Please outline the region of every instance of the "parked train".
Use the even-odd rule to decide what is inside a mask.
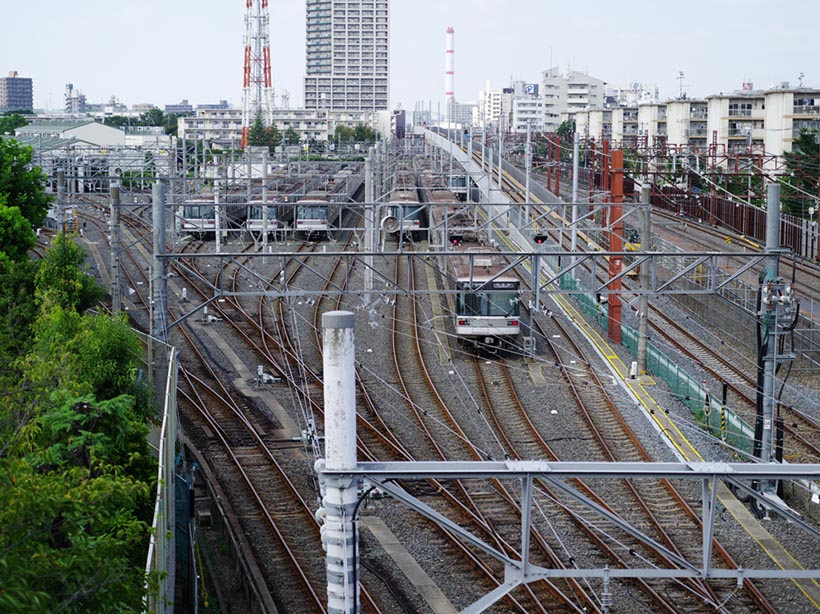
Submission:
[[[426,206],[420,202],[415,173],[409,164],[404,163],[399,165],[394,176],[393,186],[388,200],[389,206],[384,217],[381,221],[382,227],[390,234],[406,234],[417,240],[421,239],[422,229],[427,228],[427,221]]]
[[[185,201],[183,208],[182,230],[201,240],[214,238],[216,227],[216,209],[213,195],[200,195]],[[226,198],[226,204],[220,207],[223,228],[237,230],[241,228],[247,216],[247,208],[246,197],[230,193]]]
[[[430,205],[431,240],[436,240],[455,253],[447,258],[447,264],[455,285],[456,295],[456,307],[454,316],[454,327],[457,338],[462,342],[477,347],[495,349],[505,346],[512,346],[521,333],[519,296],[521,290],[520,279],[511,271],[505,271],[507,264],[502,256],[492,254],[499,249],[488,244],[487,235],[476,215],[475,208],[464,206],[446,185],[444,178],[431,169],[420,174],[425,199]]]
[[[335,230],[339,229],[343,203],[351,202],[356,194],[361,189],[364,180],[362,173],[346,167],[334,175],[320,188],[314,190],[298,201],[296,209],[295,231],[306,236],[318,235],[330,238]]]
[[[454,247],[458,254],[450,257],[456,289],[455,331],[458,339],[465,343],[484,348],[496,348],[511,344],[520,334],[520,279],[510,271],[504,272],[507,263],[499,256],[488,255],[486,252],[495,250],[478,244],[459,244]],[[474,255],[470,252],[485,252],[481,255]]]

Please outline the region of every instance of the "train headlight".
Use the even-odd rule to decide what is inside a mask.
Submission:
[[[469,321],[467,320],[459,320],[458,323],[459,326],[467,326],[469,325]]]
[[[516,320],[512,320],[508,321],[508,323],[509,326],[518,326],[519,324],[520,323]]]

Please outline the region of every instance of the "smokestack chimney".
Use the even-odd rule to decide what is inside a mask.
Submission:
[[[450,26],[447,30],[446,41],[446,56],[445,89],[445,111],[447,127],[450,130],[453,117],[453,108],[455,99],[454,84],[454,28]]]

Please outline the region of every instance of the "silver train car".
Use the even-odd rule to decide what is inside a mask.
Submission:
[[[392,189],[388,201],[389,205],[386,216],[382,221],[383,228],[391,234],[406,233],[416,239],[420,238],[421,230],[427,226],[426,206],[420,202],[415,173],[405,166],[396,171]]]
[[[296,211],[296,219],[295,230],[308,236],[315,234],[323,234],[328,237],[335,227],[339,213],[339,206],[331,202],[328,194],[324,191],[313,191],[297,202]]]
[[[484,255],[470,255],[471,251],[488,251],[488,248],[476,244],[470,245],[457,245],[458,255],[450,257],[454,274],[456,290],[456,309],[454,326],[457,337],[463,343],[477,347],[493,349],[513,344],[520,334],[520,279],[510,271],[502,273],[507,264],[499,257]]]
[[[216,224],[216,212],[213,195],[202,195],[185,201],[183,208],[182,230],[200,240],[210,240],[215,238]],[[228,195],[226,204],[221,206],[221,224],[223,230],[237,230],[241,228],[247,216],[247,206],[242,196],[236,195]]]

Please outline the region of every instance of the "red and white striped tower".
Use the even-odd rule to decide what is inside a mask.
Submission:
[[[268,0],[245,0],[246,5],[244,47],[243,100],[242,133],[242,148],[247,145],[250,126],[260,114],[266,126],[270,126],[272,121],[273,95],[271,73],[271,62],[269,36],[269,23]]]
[[[454,84],[454,27],[447,28],[446,45],[445,92],[445,112],[447,127],[450,130],[453,117],[453,108],[455,99]]]

